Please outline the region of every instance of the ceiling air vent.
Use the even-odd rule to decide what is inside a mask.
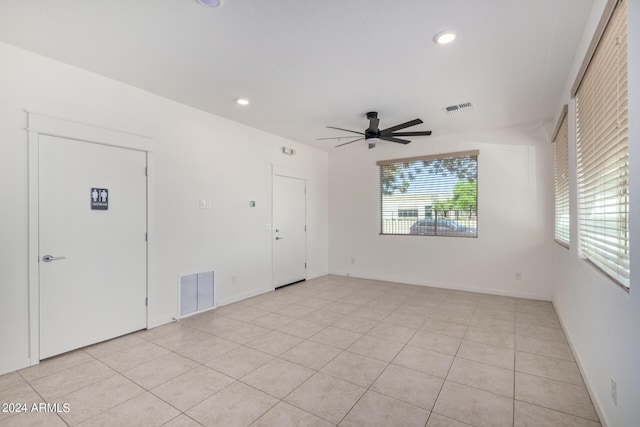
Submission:
[[[443,108],[446,114],[451,114],[465,111],[469,111],[473,110],[473,105],[469,102],[464,102],[466,103],[457,104],[444,107]]]

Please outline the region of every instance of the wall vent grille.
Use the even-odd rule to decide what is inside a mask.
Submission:
[[[470,111],[474,109],[474,108],[471,102],[466,102],[464,103],[456,104],[444,107],[442,107],[444,112],[447,114],[452,114],[465,111]]]
[[[209,309],[214,308],[214,271],[209,271],[205,272],[179,276],[179,309],[181,317],[197,313]]]

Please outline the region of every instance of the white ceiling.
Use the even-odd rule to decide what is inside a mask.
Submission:
[[[406,130],[433,130],[434,135],[471,130],[504,127],[524,123],[552,120],[593,0],[223,0],[219,8],[204,8],[194,0],[0,0],[0,40],[23,48],[130,84],[157,94],[278,135],[318,147],[331,148],[337,141],[315,141],[320,137],[347,135],[324,127],[329,125],[362,131],[367,127],[366,111],[379,111],[381,129],[419,117],[426,123]],[[454,29],[459,36],[452,45],[437,46],[431,38],[444,29]],[[475,110],[447,116],[441,107],[471,101]],[[250,107],[240,107],[233,101],[240,96],[251,99]]]

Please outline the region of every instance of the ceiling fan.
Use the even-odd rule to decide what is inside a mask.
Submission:
[[[338,147],[362,140],[364,139],[368,144],[369,149],[374,148],[377,142],[381,140],[394,142],[403,144],[407,144],[412,141],[396,137],[401,136],[405,137],[410,136],[426,136],[431,135],[432,131],[397,132],[396,131],[423,123],[422,119],[417,119],[381,130],[379,128],[378,112],[369,112],[365,114],[369,122],[369,127],[363,132],[355,131],[331,126],[327,126],[327,128],[339,130],[357,134],[363,136],[347,136],[341,137],[319,138],[318,140],[357,138],[348,142],[337,145]]]

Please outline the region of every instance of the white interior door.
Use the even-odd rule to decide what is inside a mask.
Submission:
[[[274,217],[273,222],[274,283],[275,287],[281,286],[306,279],[306,182],[301,179],[275,175],[273,187],[273,203]]]
[[[38,145],[39,176],[38,180],[39,252],[39,297],[40,359],[115,337],[146,327],[146,272],[147,266],[146,225],[147,211],[146,174],[146,152],[139,151],[54,137],[40,135]]]

